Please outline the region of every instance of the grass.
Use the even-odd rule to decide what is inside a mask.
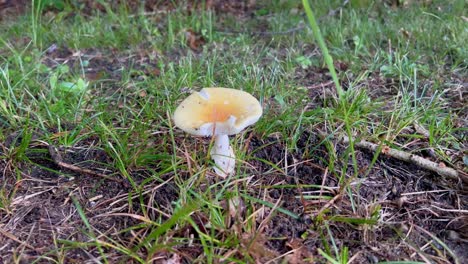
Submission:
[[[24,219],[18,212],[39,196],[28,196],[39,182],[49,181],[57,192],[56,198],[65,209],[60,216],[77,230],[50,233],[51,246],[37,255],[36,261],[64,263],[82,249],[87,254],[84,258],[106,263],[126,262],[149,263],[153,261],[183,258],[194,263],[232,262],[245,263],[275,259],[291,263],[295,259],[309,259],[313,262],[346,263],[366,254],[358,249],[376,242],[367,236],[394,227],[394,221],[404,226],[409,221],[396,210],[385,208],[392,187],[372,196],[364,196],[365,185],[395,170],[375,152],[367,157],[354,147],[354,140],[368,140],[427,157],[463,171],[466,143],[466,109],[463,103],[463,76],[467,76],[466,24],[462,1],[434,1],[430,4],[413,3],[395,10],[377,1],[366,8],[353,8],[338,1],[310,1],[317,24],[308,29],[303,7],[294,1],[274,1],[271,5],[260,2],[251,17],[200,9],[188,12],[183,4],[165,12],[145,13],[141,10],[103,5],[104,12],[89,12],[85,8],[68,4],[52,12],[38,8],[0,22],[0,168],[4,172],[0,187],[0,226],[19,240],[40,249],[38,242],[11,227],[12,219]],[[231,139],[239,164],[236,175],[225,180],[212,177],[208,140],[190,137],[172,125],[171,115],[178,103],[192,92],[208,86],[233,87],[248,91],[261,101],[265,113],[257,124]],[[437,228],[427,231],[419,227],[417,235],[398,231],[384,241],[380,251],[388,250],[387,257],[379,255],[379,261],[390,263],[416,263],[429,260],[463,262],[436,232]],[[67,171],[56,164],[47,151],[47,145],[58,146],[68,162],[125,181],[125,187],[82,173]],[[454,183],[430,178],[439,189],[454,192],[466,202]],[[11,261],[20,262],[25,248],[4,243],[12,253]],[[287,229],[297,224],[304,226],[298,234],[271,231],[280,223]],[[388,248],[401,243],[412,253],[401,258]],[[194,36],[203,40],[196,51],[188,44]],[[344,135],[352,139],[348,146],[339,141]],[[282,34],[299,25],[299,31]],[[53,221],[54,216],[43,214],[43,218]],[[359,234],[345,238],[343,232]],[[429,253],[423,245],[436,248]],[[298,238],[302,239],[299,246],[293,243]],[[262,31],[268,35],[251,34]],[[79,184],[64,184],[76,180]]]

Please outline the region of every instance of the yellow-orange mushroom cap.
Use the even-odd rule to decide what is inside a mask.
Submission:
[[[262,108],[258,100],[250,94],[240,90],[228,88],[203,88],[201,91],[193,93],[183,101],[176,109],[174,113],[174,121],[176,126],[188,133],[200,136],[233,135],[239,132],[258,121],[262,114]]]

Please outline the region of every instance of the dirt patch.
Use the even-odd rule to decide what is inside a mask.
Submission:
[[[74,73],[79,75],[83,69],[87,80],[92,82],[104,79],[109,79],[117,81],[122,80],[122,76],[124,71],[131,69],[130,78],[141,79],[149,77],[155,77],[160,75],[157,63],[158,55],[154,53],[153,49],[142,47],[131,54],[120,53],[111,49],[104,50],[92,49],[72,50],[67,47],[53,45],[47,49],[46,54],[42,60],[45,65],[53,69],[60,65],[67,65]]]
[[[14,194],[4,210],[0,210],[0,222],[2,233],[0,234],[1,254],[0,262],[5,263],[11,262],[14,254],[21,254],[21,259],[28,262],[39,260],[39,263],[48,263],[47,258],[61,258],[55,245],[61,241],[87,242],[92,234],[103,234],[116,241],[126,241],[131,238],[128,232],[121,232],[126,228],[138,225],[139,220],[126,216],[130,211],[136,214],[142,214],[140,202],[146,203],[157,211],[149,210],[145,213],[152,219],[167,219],[167,216],[161,215],[159,209],[170,212],[171,202],[178,198],[178,192],[173,183],[166,183],[164,187],[156,185],[142,186],[142,191],[140,195],[132,194],[132,188],[125,184],[70,170],[57,165],[53,160],[46,147],[32,147],[26,154],[30,162],[23,162],[14,166],[21,172],[21,181],[14,183],[12,165],[3,160],[0,165],[3,172],[2,185],[9,195]],[[65,163],[106,174],[117,179],[122,176],[115,173],[114,169],[106,165],[110,163],[110,159],[103,150],[95,149],[89,145],[83,145],[91,142],[82,141],[80,146],[72,148],[59,148]],[[95,248],[88,251],[77,249],[68,250],[63,260],[67,263],[81,263],[94,257],[99,257],[99,251]],[[89,230],[80,216],[77,212],[81,208],[93,230]],[[143,172],[135,172],[132,176],[138,185],[143,179]],[[110,260],[118,252],[109,251]],[[122,255],[117,255],[116,259],[122,259]]]
[[[25,7],[30,4],[30,1],[26,0],[0,0],[0,21],[4,20],[6,18],[13,17],[24,12],[25,12]]]
[[[252,196],[275,204],[280,201],[279,206],[297,216],[293,217],[277,211],[269,220],[265,220],[272,211],[270,207],[265,207],[264,218],[259,218],[259,224],[265,219],[264,244],[274,254],[282,254],[291,250],[291,241],[300,241],[301,245],[314,255],[318,255],[318,248],[324,248],[324,243],[330,244],[330,234],[338,248],[347,247],[357,263],[374,263],[385,260],[420,259],[414,248],[424,248],[424,255],[430,258],[440,256],[443,245],[433,240],[432,235],[438,237],[462,260],[468,259],[466,237],[467,221],[468,197],[465,193],[447,187],[450,183],[431,173],[409,164],[381,156],[368,175],[364,175],[373,157],[373,153],[357,150],[356,154],[361,171],[349,185],[349,189],[341,190],[337,175],[327,174],[328,153],[317,134],[305,132],[300,138],[295,151],[289,151],[280,139],[251,137],[248,151],[253,156],[249,163],[256,168]],[[8,210],[0,211],[0,221],[4,235],[0,239],[2,257],[4,262],[11,260],[13,254],[21,253],[24,259],[30,261],[48,257],[56,258],[58,253],[54,251],[56,241],[68,241],[85,242],[89,240],[89,231],[76,210],[79,204],[96,234],[105,234],[116,241],[131,245],[133,236],[128,232],[121,231],[138,225],[139,221],[128,214],[143,215],[138,199],[129,201],[133,189],[119,183],[64,169],[53,162],[46,148],[38,147],[28,155],[31,162],[19,164],[23,179],[20,184],[13,185],[11,171],[3,176],[5,189],[16,192]],[[163,180],[170,180],[163,185],[156,182],[145,184],[142,198],[143,203],[158,208],[145,213],[151,219],[166,218],[173,213],[171,202],[178,199],[178,189],[168,173]],[[109,164],[109,157],[101,150],[84,146],[85,141],[80,148],[60,148],[64,161],[111,175],[113,170],[102,164]],[[80,249],[68,250],[63,257],[67,263],[75,263],[99,256],[98,250],[94,247],[85,252]],[[186,254],[185,260],[190,263],[201,251],[200,247],[184,247],[177,248],[178,252]],[[193,217],[200,227],[205,227],[209,220],[203,213],[198,212]],[[174,233],[182,236],[195,233],[191,227],[181,227]],[[349,175],[354,170],[346,161],[336,163],[340,170],[346,170]],[[121,253],[111,250],[107,254],[115,260],[126,258]],[[352,219],[373,219],[373,224],[359,224]],[[143,171],[134,176],[138,183],[145,179]],[[337,154],[341,156],[345,146],[337,143]],[[1,169],[8,172],[8,164],[3,160]],[[436,248],[424,247],[428,243]],[[404,236],[408,243],[401,243]]]
[[[257,243],[248,253],[259,258],[271,259],[294,249],[302,248],[314,256],[320,256],[319,250],[335,244],[338,249],[348,248],[356,263],[374,263],[387,260],[454,260],[445,245],[453,251],[462,263],[468,261],[468,194],[458,188],[458,184],[413,165],[382,156],[372,165],[374,153],[356,149],[358,172],[355,177],[349,156],[344,154],[346,146],[340,141],[331,142],[339,159],[333,162],[334,172],[328,172],[329,153],[317,131],[306,131],[300,137],[294,150],[288,149],[283,138],[253,136],[248,140],[246,172],[255,184],[245,190],[250,196],[277,206],[285,211],[274,210],[269,206],[250,200],[259,209],[256,224],[260,228]],[[128,170],[137,187],[133,188],[128,182],[118,182],[61,166],[53,159],[48,148],[34,138],[26,153],[27,158],[18,162],[15,158],[0,160],[1,184],[6,193],[0,195],[10,199],[0,209],[0,263],[10,263],[18,254],[24,262],[48,263],[50,259],[61,260],[65,263],[82,263],[102,256],[98,248],[90,242],[94,236],[132,248],[150,231],[139,226],[142,221],[164,221],[173,216],[175,205],[181,194],[172,172],[154,176],[161,168],[152,163],[151,168]],[[58,46],[50,46],[42,62],[53,69],[59,65],[66,65],[80,75],[84,58],[87,62],[84,68],[87,80],[99,82],[102,78],[121,81],[123,69],[131,69],[130,78],[140,79],[159,76],[158,61],[159,56],[143,46],[138,53],[126,54],[113,50],[84,49],[77,51]],[[95,139],[89,138],[70,148],[57,146],[64,163],[123,180],[122,174],[113,166],[115,161],[101,149],[95,147]],[[327,69],[312,66],[306,69],[297,69],[295,83],[308,89],[310,108],[327,106],[328,100],[337,96]],[[170,231],[165,242],[177,244],[171,252],[163,250],[154,254],[164,259],[179,259],[183,263],[190,263],[204,253],[195,226],[185,225]],[[466,127],[466,76],[454,74],[452,84],[447,84],[446,100],[459,108],[459,128]],[[384,77],[374,72],[361,85],[369,88],[370,98],[377,100],[394,97],[398,92],[398,80]],[[225,1],[208,1],[217,12],[230,12],[236,15],[248,15],[254,7],[247,2]],[[191,217],[197,228],[210,235],[210,217],[204,210],[196,210]],[[250,247],[256,234],[242,234],[242,228],[234,228],[244,222],[229,218],[243,248]],[[106,247],[104,252],[110,263],[127,262],[129,256],[114,248]],[[161,7],[156,4],[166,4],[164,11],[170,11],[172,7],[167,1],[145,1],[145,12],[156,12]],[[190,141],[200,153],[207,153],[208,139],[194,139]],[[2,146],[1,155],[8,153],[20,140],[12,136]],[[201,192],[218,183],[219,179],[209,176],[199,187]],[[163,56],[177,60],[188,52],[180,49]],[[178,180],[189,181],[190,173],[181,170]],[[428,152],[418,151],[420,155],[437,162],[436,157]],[[92,10],[94,1],[86,1],[83,13]],[[423,140],[411,150],[428,148],[428,143]],[[212,235],[222,242],[228,230]],[[115,92],[110,86],[108,90],[100,90],[96,97]],[[461,153],[454,165],[459,168],[464,167]],[[337,70],[342,73],[348,68],[342,63],[337,63]],[[458,134],[462,148],[466,138],[462,131]],[[182,147],[183,135],[175,134],[176,140]],[[218,207],[224,212],[229,210],[225,202]],[[167,144],[166,140],[156,139],[153,144]],[[316,48],[309,47],[309,53],[316,53]],[[83,210],[86,220],[80,216],[79,210]],[[142,249],[136,251],[143,255],[147,253]],[[135,90],[135,96],[144,95]],[[183,153],[177,153],[189,160]],[[188,9],[204,8],[197,6]]]
[[[225,14],[232,14],[238,16],[243,16],[251,14],[256,8],[256,0],[242,1],[220,0],[210,0],[201,2],[197,1],[184,1],[184,5],[173,1],[157,0],[147,0],[143,1],[137,0],[112,1],[104,5],[97,1],[89,0],[80,0],[67,3],[74,9],[81,12],[84,15],[93,15],[96,11],[105,13],[111,10],[114,12],[120,9],[125,9],[131,13],[142,11],[147,12],[170,12],[178,8],[184,10],[189,13],[199,10],[212,10],[215,12]],[[24,14],[31,6],[31,1],[25,0],[0,0],[0,21],[5,17],[10,17]],[[61,1],[50,1],[43,6],[43,12],[55,12],[62,11],[66,5]]]
[[[414,249],[421,248],[432,239],[431,234],[442,239],[456,254],[460,260],[468,260],[466,250],[468,246],[466,239],[461,238],[465,232],[467,215],[462,212],[468,208],[468,197],[466,193],[455,191],[437,175],[423,170],[416,166],[381,156],[366,177],[364,173],[373,157],[373,153],[357,150],[356,154],[361,172],[351,185],[352,201],[346,193],[324,191],[324,196],[339,197],[324,215],[322,221],[313,217],[330,200],[312,199],[299,199],[313,193],[317,194],[318,188],[267,189],[266,200],[274,203],[281,199],[281,207],[302,217],[296,220],[279,213],[272,218],[266,230],[267,236],[271,239],[267,245],[280,253],[285,253],[289,250],[286,244],[293,239],[299,239],[306,234],[302,242],[312,252],[318,255],[317,248],[324,248],[323,239],[331,232],[338,247],[348,247],[352,255],[356,255],[355,263],[373,263],[386,260],[417,259]],[[254,157],[271,161],[280,167],[284,164],[293,164],[287,175],[261,176],[257,179],[264,186],[273,186],[281,184],[301,186],[318,185],[324,180],[326,156],[324,146],[316,147],[320,140],[315,136],[306,133],[301,137],[299,150],[294,153],[288,153],[283,145],[276,139],[252,140],[252,149]],[[355,218],[370,219],[374,217],[377,223],[369,225],[346,222],[346,218]],[[332,175],[325,177],[324,186],[331,187],[339,186],[338,179]],[[263,172],[271,170],[271,166],[257,162],[253,162]],[[437,251],[428,248],[424,254],[437,256]],[[408,243],[401,244],[402,236],[406,236]],[[441,244],[435,242],[434,247],[442,248]],[[344,170],[348,165],[342,164]],[[345,147],[338,145],[339,150]],[[335,216],[340,216],[345,219],[339,219]],[[328,232],[323,226],[329,227]],[[353,171],[349,166],[348,171]]]

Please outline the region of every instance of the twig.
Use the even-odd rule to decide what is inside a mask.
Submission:
[[[427,138],[431,137],[430,136],[430,132],[425,128],[417,122],[413,122],[415,123],[413,125],[417,133],[418,133],[426,137]]]
[[[411,225],[412,226],[426,234],[431,237],[431,239],[435,241],[441,246],[450,254],[453,259],[455,264],[460,264],[460,261],[455,253],[441,240],[436,236],[425,229],[421,227],[410,223]]]
[[[333,205],[337,200],[341,199],[342,195],[341,192],[336,195],[321,208],[316,214],[317,215],[322,215],[324,211]]]
[[[62,157],[58,150],[52,145],[49,144],[48,147],[49,152],[52,159],[58,166],[75,172],[87,174],[100,177],[109,180],[118,182],[122,184],[127,185],[127,183],[121,180],[93,171],[89,169],[79,167],[75,165],[69,164],[63,161]]]
[[[14,235],[1,228],[0,229],[0,234],[1,234],[6,237],[22,245],[31,250],[38,252],[37,249],[25,242],[19,239]]]
[[[326,180],[328,175],[328,167],[326,167],[324,173],[322,177],[322,181],[319,193],[319,197],[322,198],[323,190],[323,189],[325,185]]]
[[[311,89],[322,88],[332,85],[334,83],[333,80],[329,80],[331,81],[324,82],[310,86],[306,86],[305,88],[307,89]]]
[[[468,183],[468,177],[460,173],[456,170],[445,166],[441,166],[437,163],[431,161],[424,158],[404,151],[393,149],[387,146],[382,149],[382,153],[389,156],[403,161],[412,163],[420,167],[437,173],[442,176],[445,176],[452,179],[456,180],[460,180],[464,182],[464,183]],[[354,143],[357,147],[376,152],[379,148],[379,145],[370,142],[364,141],[360,141]],[[345,136],[343,140],[344,143],[349,143],[349,138]]]

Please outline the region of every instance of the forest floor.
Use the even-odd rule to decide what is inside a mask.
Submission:
[[[46,6],[29,6],[27,1],[0,1],[0,208],[0,263],[424,263],[468,263],[468,94],[467,9],[464,1],[401,1],[396,4],[366,1],[312,1],[312,5],[345,93],[340,97],[306,20],[302,6],[298,1],[205,1],[202,5],[190,0],[176,5],[166,1],[137,1],[127,0],[111,5],[88,1],[45,1]],[[204,87],[230,87],[245,90],[260,100],[265,113],[258,122],[230,139],[237,158],[236,174],[225,179],[215,176],[209,155],[211,138],[192,137],[173,125],[172,114],[179,103],[191,93]],[[434,170],[391,156],[393,149],[438,165]],[[376,144],[377,149],[368,148],[363,142]],[[455,176],[441,173],[447,167]]]

